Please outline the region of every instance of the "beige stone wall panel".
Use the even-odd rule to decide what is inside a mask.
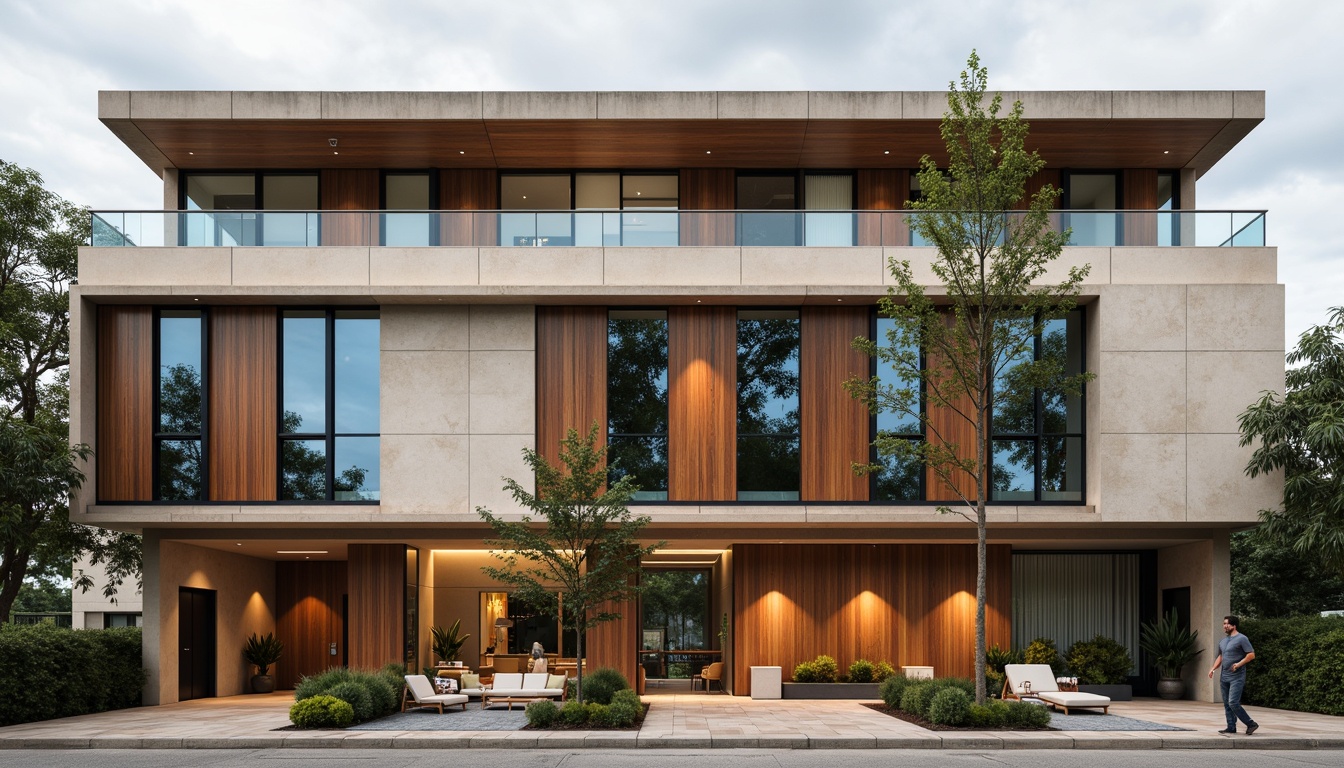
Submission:
[[[691,247],[667,248],[631,248],[608,248],[605,253],[604,284],[612,286],[639,286],[662,285],[691,286],[725,286],[738,285],[743,282],[743,251],[748,249]]]
[[[380,357],[380,421],[383,434],[418,434],[425,435],[466,434],[469,429],[469,384],[468,353],[460,351],[405,351],[383,353]]]
[[[468,504],[469,472],[469,438],[464,435],[405,435],[383,434],[381,438],[381,457],[380,468],[383,487],[380,509],[385,514],[467,514],[473,510]]]
[[[1101,416],[1099,428],[1102,433],[1185,433],[1186,360],[1183,352],[1102,352],[1098,380],[1105,380],[1104,395],[1101,399]]]
[[[1187,354],[1187,430],[1192,433],[1215,433],[1236,434],[1240,431],[1238,417],[1267,391],[1282,393],[1284,389],[1285,363],[1283,354],[1277,351],[1245,352],[1212,352],[1192,351]]]
[[[1182,434],[1103,434],[1099,438],[1100,455],[1092,457],[1092,461],[1101,464],[1099,496],[1102,522],[1180,522],[1186,519],[1186,436]]]
[[[375,286],[474,286],[480,283],[479,249],[473,248],[436,247],[416,248],[378,247],[369,250],[369,284]]]
[[[334,286],[369,286],[370,249],[366,247],[279,248],[261,247],[241,247],[233,249],[233,286],[300,286],[311,287]]]
[[[1191,350],[1254,351],[1284,351],[1284,324],[1285,308],[1284,285],[1190,285],[1188,289],[1187,321],[1188,325],[1187,348]]]

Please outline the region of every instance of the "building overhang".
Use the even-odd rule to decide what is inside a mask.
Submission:
[[[214,92],[100,91],[99,118],[157,174],[164,169],[348,168],[539,169],[809,168],[907,169],[917,167],[923,154],[945,164],[938,124],[947,105],[942,92]],[[1208,170],[1264,118],[1264,91],[1045,91],[1003,93],[1005,105],[1020,99],[1031,128],[1027,143],[1054,168],[1148,168]]]

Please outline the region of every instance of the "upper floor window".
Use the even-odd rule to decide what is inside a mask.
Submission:
[[[1063,179],[1063,207],[1072,212],[1077,211],[1088,212],[1065,215],[1064,226],[1073,228],[1070,245],[1089,246],[1114,246],[1123,243],[1122,217],[1115,212],[1120,206],[1121,195],[1119,174],[1111,172],[1065,172]]]
[[[738,314],[737,345],[737,496],[738,500],[795,501],[800,498],[801,477],[799,389],[800,385],[800,319],[798,310],[740,310]]]
[[[205,486],[203,444],[205,418],[204,365],[204,316],[201,310],[161,309],[156,314],[156,423],[154,439],[155,461],[155,498],[164,501],[191,501],[203,499]]]
[[[1083,327],[1082,310],[1075,310],[1062,319],[1049,321],[1018,361],[1011,361],[997,376],[994,384],[996,395],[992,423],[992,462],[991,499],[1002,501],[1053,501],[1082,502],[1084,487],[1084,396],[1046,389],[1034,389],[1025,385],[1017,371],[1018,362],[1034,359],[1056,361],[1065,376],[1074,376],[1084,372]]]
[[[298,310],[285,310],[282,315],[280,462],[280,500],[376,501],[380,494],[379,455],[379,322],[377,310]]]
[[[667,313],[661,310],[613,310],[609,313],[608,334],[608,395],[607,399],[608,433],[607,439],[610,474],[613,480],[632,474],[641,489],[635,496],[635,500],[666,500],[668,495],[668,336]]]
[[[529,246],[533,245],[598,247],[605,246],[676,246],[679,240],[677,209],[679,204],[679,178],[677,174],[621,172],[584,172],[580,173],[543,173],[501,174],[500,182],[501,217],[500,224],[500,245]]]
[[[179,243],[188,246],[311,246],[320,244],[319,178],[316,173],[300,172],[194,173],[183,173],[180,206],[183,211],[202,211],[179,216]]]
[[[878,359],[874,361],[876,374],[881,386],[904,391],[911,406],[911,412],[899,412],[885,408],[873,417],[876,434],[881,438],[919,443],[925,440],[924,427],[919,415],[923,414],[922,388],[918,379],[906,380],[901,372],[913,373],[912,367],[919,368],[921,361],[919,350],[910,344],[894,347],[901,360]],[[888,452],[875,452],[874,461],[881,468],[875,473],[872,488],[872,498],[876,501],[918,501],[924,498],[924,464],[917,459],[900,457]],[[893,318],[879,317],[876,324],[876,339],[881,346],[890,346],[893,342],[891,333],[897,327]]]
[[[433,203],[433,176],[428,172],[390,172],[383,173],[381,197],[383,211],[390,211],[380,215],[380,242],[387,246],[429,246],[438,244],[437,229],[437,217],[426,212],[436,207]],[[406,213],[391,213],[391,211],[409,211]]]

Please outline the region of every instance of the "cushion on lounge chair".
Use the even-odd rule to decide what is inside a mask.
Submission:
[[[1058,688],[1054,672],[1050,666],[1045,664],[1006,664],[1004,670],[1008,690],[1015,695],[1033,695],[1043,692],[1058,692]],[[1031,683],[1028,689],[1024,683]]]
[[[1076,707],[1080,708],[1106,706],[1110,704],[1110,698],[1102,695],[1080,692],[1044,692],[1037,697],[1042,700],[1054,704],[1067,707]]]

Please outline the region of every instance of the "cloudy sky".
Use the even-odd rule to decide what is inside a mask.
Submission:
[[[1287,340],[1325,318],[1326,307],[1344,304],[1344,266],[1336,232],[1344,202],[1344,100],[1338,91],[1344,3],[1322,0],[1009,1],[1005,0],[829,0],[822,2],[734,0],[601,0],[362,2],[287,0],[211,2],[160,0],[0,0],[0,158],[36,169],[53,190],[77,203],[108,211],[161,207],[161,182],[96,120],[97,90],[942,90],[977,47],[996,89],[1250,89],[1267,91],[1267,119],[1199,183],[1199,209],[1268,209],[1268,238],[1279,250],[1280,279],[1287,285]]]

